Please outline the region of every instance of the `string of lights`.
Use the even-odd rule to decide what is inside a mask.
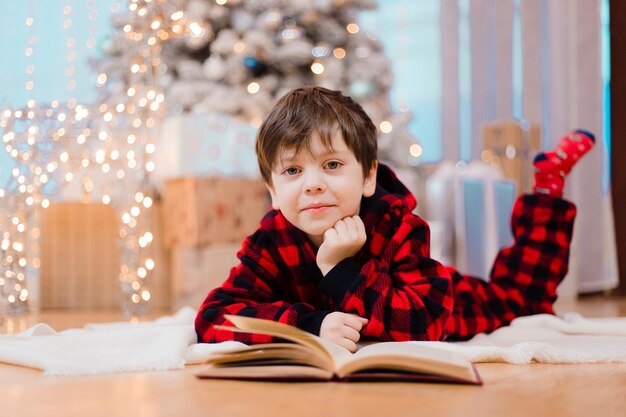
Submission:
[[[162,44],[172,38],[189,34],[192,26],[181,10],[181,1],[161,0],[130,0],[125,11],[115,1],[110,10],[119,14],[118,21],[123,21],[124,53],[128,55],[128,67],[112,74],[105,72],[98,74],[97,81],[103,96],[95,105],[78,104],[73,97],[63,103],[55,99],[49,104],[37,104],[32,98],[22,109],[6,109],[0,113],[0,128],[5,149],[17,162],[9,183],[0,190],[0,203],[3,215],[0,239],[0,296],[10,313],[27,312],[29,293],[26,283],[31,268],[39,268],[41,262],[38,258],[28,261],[26,243],[28,235],[37,240],[40,232],[34,219],[39,211],[49,206],[67,184],[80,180],[85,201],[100,201],[113,207],[119,215],[120,248],[122,253],[119,278],[122,291],[121,308],[128,315],[139,315],[147,310],[151,297],[149,278],[156,265],[152,252],[153,234],[151,230],[150,213],[155,199],[148,177],[155,167],[152,157],[155,151],[158,125],[163,113],[164,95],[160,83],[163,67],[160,56]],[[66,32],[67,62],[65,70],[66,90],[72,93],[75,89],[76,38],[71,34],[73,10],[69,2],[63,9],[63,27]],[[31,92],[34,88],[34,63],[27,66],[28,79],[25,86]],[[32,58],[37,38],[31,35],[24,53]],[[91,27],[87,47],[96,46]],[[32,27],[35,18],[28,17],[25,25]],[[89,18],[93,20],[98,16],[90,9]],[[90,1],[88,7],[93,8],[94,2]]]

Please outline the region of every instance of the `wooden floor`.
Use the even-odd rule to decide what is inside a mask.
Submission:
[[[482,387],[416,383],[274,383],[198,380],[193,376],[200,366],[191,366],[179,371],[116,374],[86,377],[47,377],[37,370],[0,364],[0,416],[43,416],[47,417],[81,415],[93,417],[106,416],[314,416],[367,417],[418,415],[458,416],[589,416],[600,413],[604,416],[626,416],[626,364],[566,365],[542,365],[479,364],[478,368],[485,383]],[[115,312],[72,312],[52,311],[2,322],[3,332],[15,333],[37,321],[45,321],[57,329],[79,327],[88,322],[116,321],[122,318]],[[557,312],[577,311],[588,317],[626,316],[626,299],[594,297],[574,302],[557,303]]]

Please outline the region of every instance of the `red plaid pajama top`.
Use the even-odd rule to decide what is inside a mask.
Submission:
[[[210,292],[200,307],[195,323],[199,342],[237,340],[246,343],[262,343],[272,339],[267,336],[236,333],[212,327],[225,322],[224,313],[268,319],[293,325],[318,335],[322,320],[331,311],[351,313],[368,318],[369,322],[361,331],[362,339],[389,341],[458,339],[493,330],[508,323],[517,316],[552,312],[552,304],[556,298],[556,286],[566,274],[575,213],[573,203],[545,195],[526,195],[517,200],[513,210],[511,222],[514,244],[499,251],[488,282],[462,274],[429,257],[429,228],[425,221],[412,213],[416,200],[389,168],[380,163],[377,178],[378,184],[374,196],[362,200],[360,212],[369,238],[358,254],[339,263],[324,278],[315,262],[315,248],[303,233],[288,222],[279,211],[271,210],[263,218],[257,231],[245,239],[238,254],[240,262],[221,286]]]

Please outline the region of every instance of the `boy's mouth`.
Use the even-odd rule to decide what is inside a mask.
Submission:
[[[321,212],[332,207],[334,205],[329,204],[319,203],[314,203],[308,205],[302,209],[302,211],[315,213],[320,212]]]

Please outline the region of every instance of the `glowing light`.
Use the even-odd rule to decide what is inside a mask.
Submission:
[[[107,81],[107,75],[103,73],[102,73],[98,75],[97,79],[97,83],[99,86],[103,86]]]
[[[96,153],[95,158],[97,163],[101,164],[104,162],[106,155],[106,153],[104,149],[99,149]]]
[[[196,22],[193,22],[188,25],[188,27],[191,32],[191,36],[198,37],[203,37],[206,32],[206,31],[200,24]]]
[[[359,27],[356,23],[351,23],[347,25],[346,28],[349,33],[354,34],[358,33],[360,28]]]
[[[338,59],[342,59],[345,58],[346,54],[346,53],[345,49],[341,48],[335,48],[333,51],[333,56]]]
[[[311,70],[314,74],[319,75],[323,73],[324,71],[324,65],[320,62],[315,61],[311,66]]]
[[[422,152],[422,147],[418,144],[412,144],[409,149],[409,154],[410,152],[411,156],[416,157],[416,158],[421,156],[423,151]]]
[[[514,146],[509,144],[506,148],[505,151],[505,155],[507,159],[515,159],[516,154],[516,150]]]
[[[154,260],[150,259],[146,259],[145,264],[146,268],[149,270],[153,270],[155,266]]]
[[[248,93],[252,94],[256,94],[260,89],[260,85],[256,82],[252,82],[248,84],[247,89]]]
[[[391,132],[393,128],[392,124],[388,121],[382,121],[379,126],[381,131],[384,133],[389,133]]]

